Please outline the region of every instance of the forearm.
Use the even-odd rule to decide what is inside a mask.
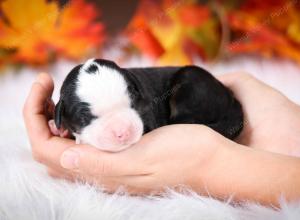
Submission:
[[[224,198],[233,195],[235,200],[252,200],[265,204],[277,205],[281,195],[289,201],[300,199],[300,158],[286,156],[245,147],[240,145],[232,144],[221,148],[210,164],[209,169],[203,177],[203,183],[207,191],[213,196]]]

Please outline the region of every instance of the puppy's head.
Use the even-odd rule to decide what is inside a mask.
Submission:
[[[63,127],[71,131],[76,138],[82,143],[90,144],[100,149],[110,151],[119,151],[137,142],[141,137],[143,133],[143,123],[139,115],[132,107],[131,95],[128,84],[122,72],[123,70],[111,61],[90,59],[85,63],[74,68],[69,74],[65,80],[61,89],[60,99],[56,106],[55,113],[55,123],[58,128]]]

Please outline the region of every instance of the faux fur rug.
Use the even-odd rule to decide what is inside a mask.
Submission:
[[[47,176],[44,168],[39,164],[33,161],[30,152],[30,147],[26,135],[21,114],[22,105],[37,72],[42,70],[24,68],[20,70],[10,69],[0,75],[0,169],[0,219],[18,220],[83,219],[107,219],[111,220],[124,219],[205,219],[229,219],[233,220],[240,219],[246,220],[255,219],[289,219],[300,220],[300,203],[288,203],[281,201],[281,209],[268,208],[252,203],[245,203],[238,205],[234,205],[229,202],[221,202],[212,198],[203,197],[192,192],[181,194],[170,191],[163,197],[151,197],[145,198],[133,197],[123,194],[108,195],[88,185],[73,184],[60,180],[55,180]],[[207,66],[213,73],[218,74],[240,70],[251,72],[259,78],[280,90],[295,102],[300,103],[300,68],[294,64],[286,61],[257,60],[248,58],[240,58],[233,61]],[[63,78],[74,64],[63,61],[45,69],[53,74],[58,88]],[[144,60],[133,59],[125,65],[130,66],[144,66],[150,63]],[[57,87],[55,92],[55,100],[57,100]]]

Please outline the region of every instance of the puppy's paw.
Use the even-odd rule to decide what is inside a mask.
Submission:
[[[49,120],[48,123],[50,130],[53,135],[62,137],[64,138],[69,137],[69,133],[68,130],[67,130],[63,128],[58,129],[55,124],[54,120]]]

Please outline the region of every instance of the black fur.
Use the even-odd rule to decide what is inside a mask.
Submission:
[[[162,126],[170,124],[186,123],[193,124],[203,124],[208,126],[225,136],[231,139],[235,138],[241,131],[243,127],[243,114],[241,105],[235,98],[232,92],[205,70],[196,66],[172,67],[142,68],[121,68],[111,61],[98,59],[94,62],[118,70],[124,77],[128,85],[128,89],[132,100],[132,106],[139,114],[143,121],[145,133]],[[88,104],[81,102],[75,94],[76,86],[76,81],[81,64],[73,69],[67,77],[62,86],[60,102],[56,105],[56,111],[55,122],[58,128],[61,124],[66,128],[74,132],[79,133],[81,129],[90,123],[96,117],[91,114]],[[96,69],[93,64],[88,70],[89,75],[94,73]]]
[[[95,73],[97,70],[97,66],[95,65],[91,65],[87,70],[88,73]]]
[[[72,69],[66,78],[62,86],[60,93],[60,99],[58,103],[55,107],[55,123],[57,128],[64,127],[64,128],[76,133],[80,133],[81,129],[90,124],[90,123],[95,117],[91,112],[88,103],[80,101],[78,97],[75,93],[77,85],[76,84],[79,71],[82,65],[79,65]]]

